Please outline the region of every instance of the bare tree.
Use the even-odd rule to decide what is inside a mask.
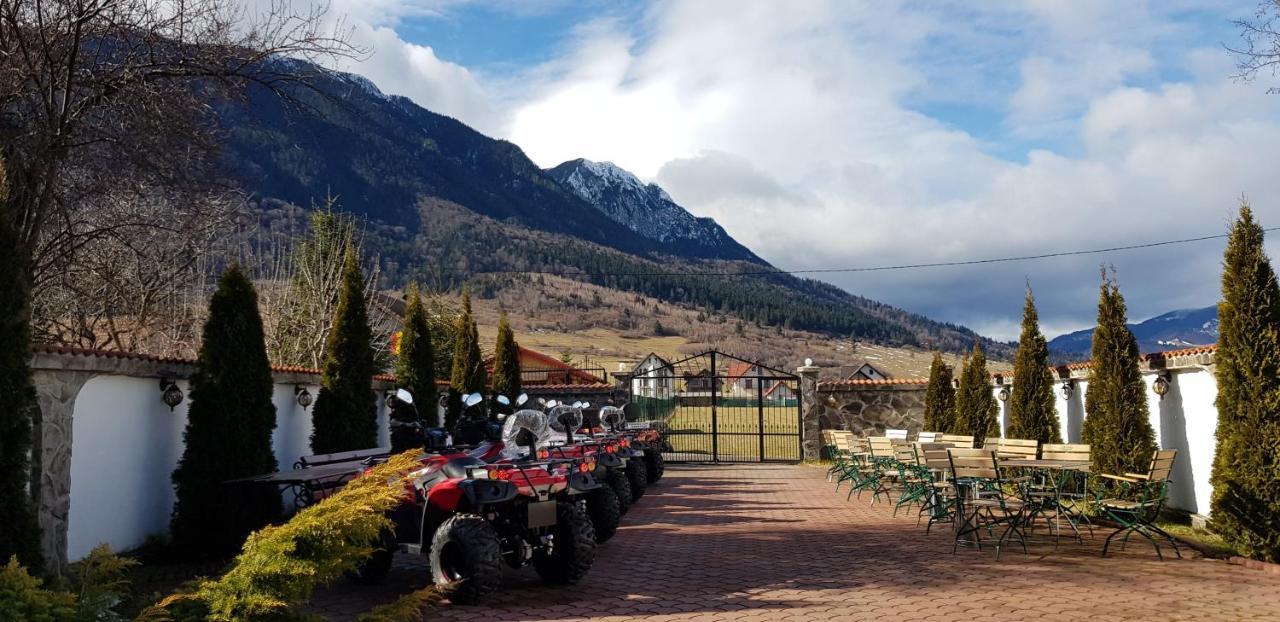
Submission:
[[[1241,30],[1242,47],[1224,46],[1236,56],[1238,72],[1235,77],[1243,81],[1252,81],[1262,72],[1268,72],[1274,77],[1280,69],[1280,0],[1261,0],[1251,17],[1232,22]],[[1280,88],[1270,87],[1267,92],[1273,94],[1280,93]]]

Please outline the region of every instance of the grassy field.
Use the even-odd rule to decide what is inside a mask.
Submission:
[[[760,459],[760,411],[754,406],[717,406],[714,429],[717,433],[715,449],[721,460],[741,460],[752,461]],[[713,430],[711,408],[707,406],[681,406],[668,420],[668,439],[676,453],[671,459],[698,460],[703,459],[710,460],[713,448],[713,437],[708,433]],[[765,460],[799,460],[799,414],[796,406],[767,406],[763,409],[764,455]]]

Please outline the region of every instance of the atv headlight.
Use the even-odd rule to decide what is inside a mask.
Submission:
[[[475,469],[470,469],[468,472],[470,479],[489,479],[489,473],[487,468],[479,468]]]

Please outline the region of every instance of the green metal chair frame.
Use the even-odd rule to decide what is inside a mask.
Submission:
[[[1028,504],[1016,496],[1009,493],[1006,486],[1017,486],[1018,482],[1005,479],[994,452],[986,449],[953,449],[949,451],[953,481],[959,486],[967,486],[970,492],[968,496],[958,495],[959,515],[953,548],[954,555],[962,542],[974,544],[978,550],[982,549],[982,532],[986,531],[992,537],[997,526],[1004,525],[1004,530],[995,541],[996,557],[998,561],[1005,542],[1016,536],[1026,554],[1026,534],[1023,528],[1023,520]],[[965,536],[971,536],[973,540],[965,540]]]
[[[1115,482],[1116,495],[1104,498],[1105,488],[1098,491],[1095,505],[1105,517],[1121,525],[1120,529],[1107,536],[1102,552],[1104,558],[1113,539],[1123,534],[1120,548],[1124,549],[1130,536],[1136,533],[1147,539],[1155,549],[1159,560],[1163,560],[1159,537],[1170,543],[1178,558],[1182,558],[1176,539],[1155,524],[1167,499],[1170,476],[1178,450],[1156,450],[1153,455],[1148,471],[1144,474],[1128,473],[1123,475],[1101,474],[1101,478]]]

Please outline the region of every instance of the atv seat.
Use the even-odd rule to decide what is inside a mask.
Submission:
[[[452,459],[446,462],[440,470],[449,478],[466,478],[468,468],[485,467],[487,463],[472,457],[462,457]]]

